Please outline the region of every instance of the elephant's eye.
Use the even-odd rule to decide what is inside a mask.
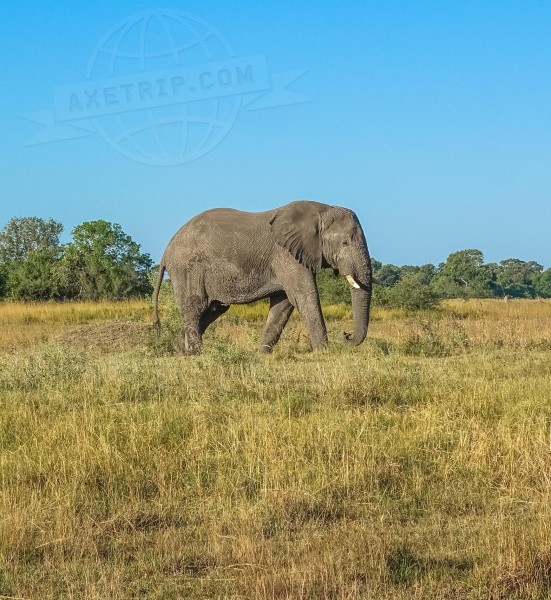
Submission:
[[[342,243],[343,246],[348,246],[349,244],[348,240],[344,240]]]

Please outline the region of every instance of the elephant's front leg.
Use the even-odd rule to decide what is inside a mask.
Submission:
[[[326,347],[328,342],[326,327],[322,313],[319,297],[314,275],[305,269],[304,269],[298,278],[293,278],[290,285],[285,288],[288,297],[291,302],[299,311],[301,318],[307,329],[311,344],[313,350],[320,350]]]
[[[280,337],[282,332],[288,321],[294,309],[293,306],[285,294],[279,294],[270,298],[270,308],[267,321],[262,335],[259,350],[262,353],[270,353]]]
[[[328,341],[326,327],[322,313],[319,298],[316,291],[315,296],[310,296],[298,300],[297,307],[303,321],[308,331],[311,345],[313,350],[320,350],[327,347]]]

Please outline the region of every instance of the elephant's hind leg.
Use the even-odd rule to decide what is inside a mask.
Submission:
[[[200,287],[197,285],[191,286],[189,280],[184,279],[179,281],[174,280],[173,285],[175,300],[180,312],[183,323],[183,329],[181,334],[175,344],[176,349],[185,354],[197,354],[201,351],[202,343],[202,332],[200,328],[200,320],[208,305],[208,301],[204,296],[200,289],[192,289]]]
[[[273,347],[278,341],[284,328],[288,321],[292,313],[294,308],[285,294],[279,294],[270,298],[270,308],[267,321],[261,339],[259,351],[262,353],[270,353]]]
[[[200,329],[200,322],[201,312],[197,307],[194,311],[192,308],[186,307],[186,309],[182,315],[184,326],[180,337],[176,344],[178,349],[185,354],[197,354],[201,351],[202,345],[202,333]]]

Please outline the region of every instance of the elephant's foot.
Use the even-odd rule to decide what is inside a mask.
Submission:
[[[175,350],[180,353],[186,355],[196,355],[200,353],[202,345],[201,340],[199,335],[192,332],[185,332],[175,341],[174,346]]]
[[[327,336],[325,336],[320,339],[315,340],[310,342],[310,346],[312,351],[315,352],[319,352],[324,350],[327,349],[328,345],[328,341]]]
[[[327,348],[327,344],[321,346],[311,347],[312,352],[318,353],[316,352],[322,352],[326,350]]]
[[[191,356],[200,354],[201,350],[200,348],[186,348],[183,344],[179,342],[175,342],[173,345],[174,350],[178,353],[187,356]]]

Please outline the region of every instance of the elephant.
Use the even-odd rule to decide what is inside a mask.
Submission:
[[[161,259],[154,295],[154,324],[159,332],[158,299],[160,287],[166,270],[171,278],[175,300],[183,321],[183,329],[175,346],[185,354],[195,354],[201,351],[203,335],[208,326],[228,310],[231,304],[242,304],[269,298],[269,310],[259,347],[260,353],[270,353],[277,342],[293,311],[297,309],[307,329],[312,349],[319,350],[327,347],[328,339],[314,275],[323,268],[330,268],[346,277],[351,287],[354,327],[354,333],[343,333],[344,344],[357,347],[365,339],[368,329],[373,280],[370,256],[362,228],[354,212],[346,208],[310,201],[296,201],[275,209],[262,212],[245,212],[228,208],[211,209],[196,216],[180,228],[170,241]]]

